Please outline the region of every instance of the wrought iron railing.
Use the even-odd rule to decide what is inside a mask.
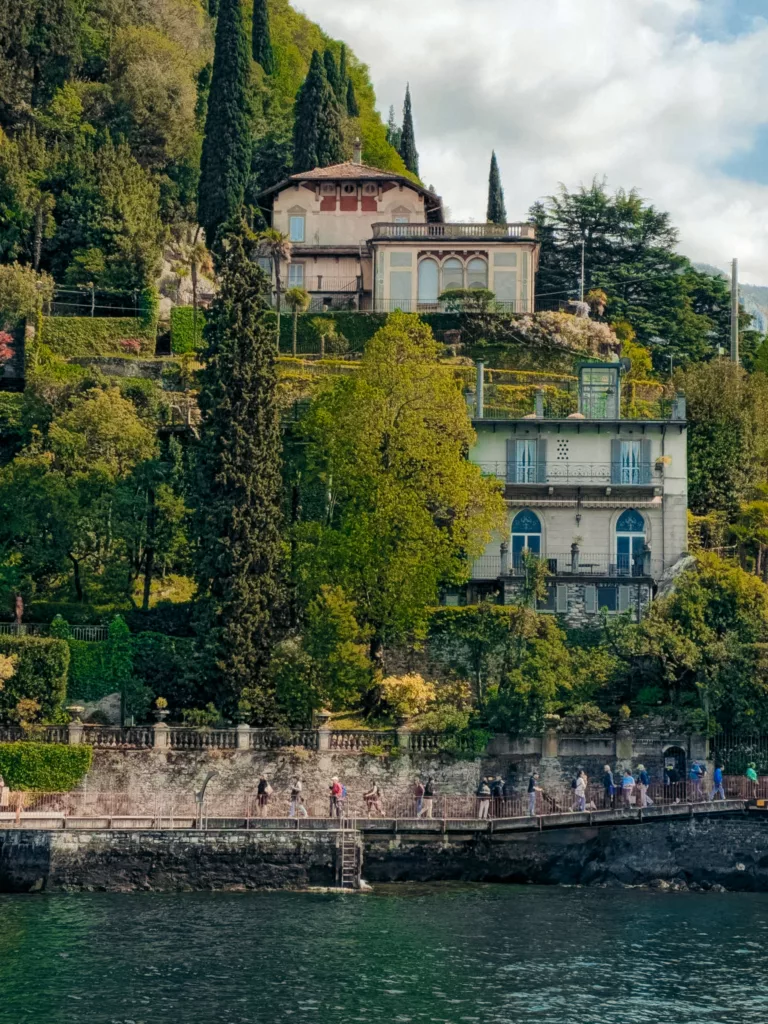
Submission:
[[[430,239],[443,240],[491,240],[495,241],[509,239],[535,239],[535,226],[528,223],[497,224],[489,223],[374,223],[373,228],[373,239],[414,240]]]
[[[537,463],[524,466],[504,461],[478,463],[484,475],[495,476],[509,484],[544,484],[579,485],[584,484],[626,486],[650,486],[654,483],[652,466],[623,467],[609,463],[584,463],[567,461],[559,462]]]
[[[664,570],[662,560],[638,557],[600,554],[579,551],[576,557],[573,552],[555,554],[543,554],[538,556],[546,563],[553,577],[605,577],[621,580],[635,578],[659,578]],[[507,576],[523,578],[528,570],[524,557],[510,554],[505,556],[499,555],[484,555],[472,562],[471,577],[473,581],[493,580]]]

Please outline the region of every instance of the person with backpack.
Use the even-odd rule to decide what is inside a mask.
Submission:
[[[430,776],[424,788],[424,792],[422,802],[422,809],[418,817],[422,817],[430,819],[433,817],[433,808],[436,789],[434,778]]]
[[[337,818],[341,816],[341,802],[343,790],[339,780],[338,776],[333,776],[329,788],[329,800],[330,798],[329,815],[331,818],[335,817]]]
[[[297,815],[307,818],[308,814],[305,804],[303,794],[303,783],[301,779],[297,777],[291,787],[289,813],[289,817],[293,818]]]
[[[713,777],[713,788],[709,798],[711,803],[715,797],[719,793],[721,801],[726,799],[723,782],[724,782],[723,767],[718,763],[715,767]]]
[[[261,817],[266,817],[269,799],[273,792],[272,788],[268,781],[262,777],[258,783],[257,792],[257,803]]]
[[[689,771],[689,778],[692,784],[692,790],[691,799],[702,800],[703,796],[701,787],[704,771],[701,765],[698,761],[693,761]]]
[[[637,781],[638,783],[639,797],[638,804],[641,809],[653,805],[653,801],[648,797],[647,792],[650,785],[650,776],[642,763],[637,766],[638,777]]]
[[[369,816],[374,811],[378,813],[383,817],[385,816],[382,801],[383,795],[378,783],[374,782],[369,790],[362,795],[365,801]]]

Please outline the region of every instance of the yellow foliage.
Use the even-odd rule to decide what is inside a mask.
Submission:
[[[425,712],[429,706],[435,702],[436,696],[436,688],[434,683],[428,682],[419,674],[412,673],[401,676],[390,676],[383,679],[379,685],[383,703],[399,718],[409,718]]]

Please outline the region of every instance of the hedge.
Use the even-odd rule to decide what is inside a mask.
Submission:
[[[116,690],[107,671],[108,641],[92,642],[68,638],[66,642],[69,646],[70,660],[68,691],[70,699],[83,702],[96,702]]]
[[[63,706],[67,696],[67,676],[70,659],[70,652],[66,640],[28,636],[0,636],[0,654],[17,656],[17,665],[13,676],[5,682],[0,692],[0,722],[9,720],[20,699],[35,699],[40,705],[40,717],[46,721],[64,721]]]
[[[91,768],[93,749],[90,745],[70,746],[66,745],[30,742],[0,743],[0,772],[10,789],[19,791],[30,790],[49,792],[64,792],[74,789]]]
[[[196,330],[195,327],[195,312],[192,306],[174,306],[171,311],[171,351],[175,354],[185,354],[199,352],[203,343],[202,332],[206,322],[204,311],[198,307],[197,314]]]
[[[141,339],[141,355],[145,357],[155,355],[156,325],[141,318],[119,317],[46,317],[43,321],[42,342],[55,353],[64,357],[127,355],[119,343],[125,339]]]
[[[297,328],[297,354],[320,354],[320,340],[313,324],[314,319],[331,320],[335,322],[337,333],[347,338],[349,353],[361,353],[367,342],[386,322],[388,314],[372,312],[333,311],[325,313],[310,312],[299,314]],[[445,331],[461,329],[462,315],[453,313],[420,313],[420,319],[431,327],[437,338],[441,340]],[[280,349],[283,354],[292,352],[293,313],[284,309],[281,315]],[[276,313],[268,313],[269,317],[276,318]]]

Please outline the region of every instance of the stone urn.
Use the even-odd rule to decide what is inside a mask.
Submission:
[[[69,715],[71,723],[81,723],[81,714],[85,711],[85,707],[80,705],[72,705],[65,708]]]
[[[169,711],[166,709],[156,709],[153,711],[153,715],[156,721],[161,723],[165,721],[169,714]]]

